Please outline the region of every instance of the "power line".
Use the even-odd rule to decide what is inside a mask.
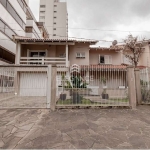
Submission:
[[[144,31],[138,30],[140,31],[132,30],[118,30],[110,29],[104,30],[106,29],[92,28],[81,28],[75,27],[77,28],[69,27],[68,28],[68,29],[75,30],[97,30],[95,31],[99,30],[97,31],[108,32],[145,32],[150,33],[150,31]],[[52,26],[47,26],[43,25],[46,27],[48,27],[57,28],[55,29],[60,28],[67,28],[63,26],[62,27],[60,26],[56,27]],[[11,24],[18,24],[16,23],[8,23]]]
[[[70,39],[73,38],[71,39],[82,40],[92,40],[102,42],[112,42],[114,41],[103,40],[89,39],[83,38],[73,37],[69,37],[67,36],[55,35],[59,37],[70,38]],[[22,31],[24,30],[20,30],[12,29],[11,30],[16,31]],[[6,29],[10,30],[9,28],[4,28],[0,27],[0,28],[4,29],[8,30]],[[41,34],[43,33],[32,32],[32,33]],[[47,34],[51,36],[53,34]],[[117,42],[120,43],[124,43],[122,42]],[[5,39],[4,38],[4,40],[5,40]],[[10,41],[11,41],[11,40],[10,39]]]

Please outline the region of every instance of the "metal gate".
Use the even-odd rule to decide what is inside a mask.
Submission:
[[[141,89],[142,99],[142,103],[146,103],[150,104],[150,68],[148,67],[141,69],[140,72],[140,77]]]
[[[57,98],[56,107],[77,106],[129,106],[128,88],[127,81],[127,70],[126,66],[122,66],[102,65],[80,66],[76,65],[72,65],[67,71],[57,71]]]
[[[0,108],[46,108],[47,101],[46,97],[47,89],[47,66],[43,67],[33,66],[23,66],[19,67],[15,66],[2,66],[4,67],[0,67]]]

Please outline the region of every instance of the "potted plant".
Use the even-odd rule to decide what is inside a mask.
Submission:
[[[77,104],[81,103],[81,102],[83,98],[80,94],[80,91],[87,89],[87,85],[86,83],[79,74],[74,74],[71,76],[71,80],[66,82],[67,83],[67,87],[66,88],[70,90],[70,94],[72,97],[73,104]]]
[[[64,93],[65,84],[66,80],[64,73],[61,78],[62,80],[62,87],[63,91],[60,95],[60,99],[62,100],[66,100],[66,93]]]
[[[102,99],[109,99],[109,95],[107,94],[107,90],[106,81],[107,83],[106,78],[102,77],[101,80],[101,81],[103,84],[103,90],[102,95]]]

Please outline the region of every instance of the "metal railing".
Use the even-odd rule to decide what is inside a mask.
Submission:
[[[127,70],[125,66],[102,65],[97,65],[83,66],[73,65],[66,71],[57,71],[57,89],[56,98],[57,96],[56,105],[57,107],[61,107],[80,106],[129,106],[128,88],[127,81]]]
[[[142,99],[142,103],[150,103],[150,68],[148,67],[141,69],[140,72],[140,79],[141,89]]]

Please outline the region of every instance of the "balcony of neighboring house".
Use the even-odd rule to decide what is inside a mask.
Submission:
[[[26,35],[27,37],[36,38],[42,38],[42,34],[34,20],[32,20],[28,19],[26,25]]]

